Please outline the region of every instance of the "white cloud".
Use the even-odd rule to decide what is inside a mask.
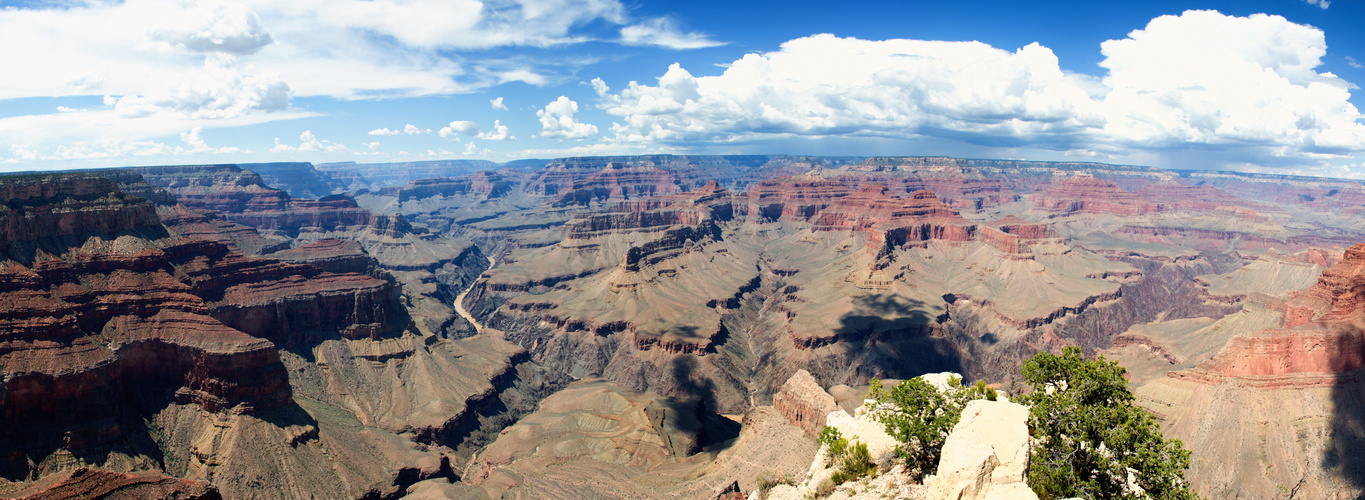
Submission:
[[[610,92],[610,88],[602,79],[598,78],[594,78],[590,83],[595,93],[600,97],[604,97]]]
[[[203,1],[185,10],[170,9],[162,26],[151,29],[149,34],[151,39],[164,42],[196,52],[220,52],[241,55],[254,54],[274,41],[263,26],[257,13],[241,3],[221,1]]]
[[[611,126],[612,141],[660,145],[743,144],[800,137],[945,138],[998,147],[1024,146],[1115,157],[1191,149],[1227,150],[1242,160],[1303,161],[1365,151],[1365,129],[1359,112],[1348,100],[1353,85],[1332,74],[1316,70],[1327,50],[1322,31],[1275,16],[1232,17],[1209,11],[1189,11],[1179,16],[1161,16],[1127,38],[1103,43],[1105,77],[1097,78],[1063,72],[1053,51],[1036,43],[1010,52],[981,43],[908,40],[871,41],[820,35],[788,41],[777,51],[743,56],[718,76],[696,77],[675,63],[651,85],[632,82],[614,94],[599,78],[592,82],[602,110],[621,118]],[[565,127],[551,128],[550,106],[539,113],[550,137]]]
[[[1351,84],[1330,73],[1315,72],[1327,50],[1322,30],[1289,22],[1282,17],[1257,14],[1247,17],[1230,17],[1211,11],[1188,11],[1180,16],[1160,16],[1125,39],[1103,42],[1104,66],[1109,72],[1102,82],[1111,89],[1104,99],[1107,121],[1103,129],[1106,138],[1118,144],[1144,148],[1165,148],[1191,144],[1233,147],[1276,148],[1266,150],[1271,156],[1306,156],[1313,153],[1365,149],[1365,126],[1356,121],[1362,116],[1349,101]]]
[[[504,103],[504,97],[497,97],[497,98],[490,100],[491,108],[497,110],[508,110],[508,107]]]
[[[480,130],[480,126],[476,123],[471,121],[458,120],[452,122],[447,126],[439,130],[438,134],[443,138],[449,140],[456,140],[460,134],[468,136],[472,136],[478,134]]]
[[[663,47],[671,49],[693,49],[719,46],[724,44],[709,39],[705,34],[680,32],[671,19],[663,17],[646,20],[640,23],[624,27],[620,31],[622,42],[628,45],[650,45]]]
[[[181,139],[189,148],[176,147],[177,154],[191,154],[208,153],[215,154],[238,153],[244,152],[241,148],[229,146],[216,148],[208,146],[206,142],[202,137],[202,127],[196,127],[179,135]]]
[[[501,47],[560,46],[614,37],[617,28],[635,23],[619,0],[300,0],[289,2],[258,0],[121,0],[63,0],[54,2],[21,2],[0,8],[0,100],[33,97],[97,96],[115,110],[72,111],[66,119],[23,117],[0,118],[0,131],[9,143],[51,159],[59,145],[132,144],[168,138],[199,125],[206,129],[317,115],[289,108],[291,98],[321,96],[349,99],[434,95],[465,92],[514,80],[545,86],[566,64],[561,60],[490,58],[487,53],[466,51]],[[136,150],[109,145],[100,151]],[[70,128],[32,128],[75,124]]]
[[[1357,60],[1350,56],[1346,56],[1345,59],[1350,67],[1359,69],[1360,68],[1365,67],[1365,65],[1363,65]]]
[[[465,145],[465,149],[463,153],[465,155],[475,155],[478,151],[477,147],[475,143],[471,141]]]
[[[516,140],[516,136],[510,136],[509,129],[506,125],[501,125],[500,120],[496,120],[491,131],[478,133],[477,138],[485,140],[499,141]]]
[[[171,152],[175,148],[155,146],[166,138],[177,138],[183,132],[199,127],[203,129],[250,126],[281,119],[295,119],[317,116],[316,113],[293,110],[271,114],[251,113],[233,118],[196,118],[173,112],[157,112],[145,116],[129,117],[110,107],[105,109],[83,109],[49,114],[16,116],[0,118],[0,136],[6,144],[34,153],[33,161],[43,162],[69,160],[65,165],[71,167],[83,165],[94,167],[115,165],[114,161],[93,161],[115,159],[126,153],[130,163],[134,157],[141,163],[145,157],[163,149]],[[1,157],[5,149],[0,149]]]
[[[0,68],[0,99],[58,95],[144,95],[154,86],[200,66],[205,55],[240,57],[263,73],[277,74],[298,96],[331,96],[345,99],[458,93],[514,80],[541,86],[549,81],[543,70],[563,61],[523,60],[510,67],[506,60],[469,58],[458,52],[509,46],[559,46],[601,39],[604,31],[634,23],[619,0],[298,0],[286,3],[263,0],[187,0],[182,2],[73,0],[32,7],[4,7],[0,13]],[[683,43],[705,39],[704,35],[664,32],[653,35],[659,42],[641,34],[641,43]],[[640,26],[668,26],[649,21]]]
[[[161,112],[173,112],[196,118],[235,118],[251,113],[268,113],[288,110],[291,89],[279,76],[270,71],[255,72],[254,67],[241,65],[235,57],[211,54],[207,57],[203,68],[191,70],[165,84],[151,89],[144,95],[125,95],[114,102],[115,109],[124,116],[136,117]]]
[[[59,145],[50,149],[40,149],[18,144],[11,144],[9,149],[12,159],[23,163],[58,161],[65,162],[78,161],[105,160],[117,158],[140,158],[156,156],[169,156],[176,150],[165,144],[155,141],[135,141],[99,140],[97,141],[82,141]]]
[[[422,129],[411,124],[406,124],[402,132],[408,135],[418,135],[431,132],[431,129]]]
[[[598,129],[595,125],[579,122],[572,117],[579,110],[579,105],[565,96],[560,96],[557,100],[550,102],[543,109],[536,111],[543,128],[540,137],[574,139],[581,139],[593,136],[598,133]]]
[[[297,152],[316,152],[337,153],[348,152],[349,150],[345,145],[328,140],[319,140],[310,130],[306,130],[300,134],[300,146],[294,146],[280,142],[279,138],[274,138],[275,146],[269,151],[274,153]]]
[[[439,135],[443,138],[453,141],[458,140],[460,135],[477,137],[478,139],[500,141],[507,140],[515,140],[515,137],[510,135],[508,127],[501,124],[500,120],[495,120],[492,130],[485,132],[481,132],[481,128],[476,122],[460,120],[450,122],[449,126],[443,128],[439,131]]]
[[[603,99],[602,109],[625,119],[611,128],[618,141],[654,141],[677,144],[693,141],[740,142],[785,135],[825,136],[830,135],[908,136],[929,135],[995,137],[1055,135],[1066,137],[1103,122],[1077,78],[1059,70],[1052,51],[1035,43],[1011,53],[981,43],[908,40],[873,41],[818,35],[786,42],[779,51],[748,55],[734,62],[721,76],[696,78],[676,63],[652,86],[631,82],[626,88]]]
[[[395,130],[390,129],[386,128],[381,128],[372,130],[367,133],[367,135],[378,136],[393,136],[400,135],[402,132]]]
[[[1304,0],[1307,4],[1311,5],[1316,6],[1324,10],[1328,9],[1330,5],[1331,1],[1329,0]]]

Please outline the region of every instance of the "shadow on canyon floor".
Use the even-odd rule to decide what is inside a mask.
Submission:
[[[904,379],[928,373],[947,371],[963,373],[963,360],[958,349],[939,334],[936,319],[929,314],[930,308],[925,302],[896,295],[867,295],[854,298],[854,309],[840,319],[840,326],[835,329],[836,338],[846,343],[849,350],[853,382],[864,383],[868,377]]]
[[[1365,383],[1362,379],[1365,369],[1338,374],[1331,391],[1333,408],[1327,445],[1322,462],[1328,472],[1338,475],[1350,489],[1347,493],[1358,499],[1365,499]],[[1357,361],[1358,352],[1344,352],[1337,355],[1341,358],[1332,362],[1333,366],[1353,366]],[[1362,335],[1359,331],[1344,334]]]
[[[680,391],[687,396],[680,398],[669,398],[670,409],[682,416],[691,415],[695,417],[697,426],[697,444],[703,449],[709,450],[716,445],[719,445],[738,437],[741,427],[739,423],[720,415],[720,408],[715,395],[715,384],[711,379],[694,375],[698,369],[699,362],[692,356],[681,356],[673,359],[670,364],[671,375],[676,382]]]

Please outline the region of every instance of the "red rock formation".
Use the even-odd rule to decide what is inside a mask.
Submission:
[[[825,425],[826,418],[830,413],[839,409],[833,397],[829,395],[807,371],[799,370],[787,380],[773,396],[773,406],[780,412],[794,425],[803,429],[811,439],[817,438]]]
[[[408,319],[399,299],[401,291],[396,284],[369,276],[351,273],[340,274],[323,272],[312,266],[289,264],[273,260],[248,258],[205,243],[197,243],[194,250],[184,252],[189,258],[177,264],[177,276],[191,287],[196,295],[207,298],[211,315],[232,327],[263,338],[288,342],[296,335],[319,329],[334,331],[347,338],[380,338],[398,333],[407,326]]]
[[[710,179],[735,179],[740,174],[771,162],[768,157],[650,155],[652,156],[566,158],[553,160],[526,182],[523,189],[532,194],[558,198],[558,205],[582,204],[613,198],[637,198],[678,193],[702,186]]]
[[[148,167],[129,169],[142,175],[148,183],[162,188],[174,195],[179,202],[192,209],[217,213],[225,220],[260,229],[273,230],[295,235],[303,228],[317,228],[332,230],[339,227],[383,224],[382,218],[359,206],[347,196],[330,196],[315,200],[295,200],[284,192],[267,186],[257,174],[234,165],[207,166]]]
[[[1347,249],[1341,261],[1324,271],[1316,284],[1307,290],[1294,294],[1285,304],[1284,328],[1264,331],[1232,338],[1218,355],[1190,371],[1173,373],[1173,377],[1213,383],[1232,377],[1257,386],[1271,388],[1324,386],[1342,382],[1339,376],[1365,367],[1365,333],[1360,329],[1362,314],[1365,309],[1365,244],[1358,244]]]
[[[377,262],[369,256],[357,241],[328,238],[287,250],[271,253],[268,257],[290,262],[310,265],[326,272],[337,273],[354,273],[375,276],[377,272]]]
[[[88,468],[79,468],[47,477],[37,482],[20,494],[19,500],[67,500],[90,499],[125,500],[158,499],[193,500],[222,500],[217,488],[207,482],[173,478],[158,472],[120,473]]]
[[[585,240],[608,233],[626,231],[663,231],[676,226],[700,226],[707,222],[719,222],[731,220],[735,216],[730,193],[712,181],[705,186],[690,192],[666,196],[652,197],[637,201],[619,202],[608,211],[577,216],[569,222],[567,240]]]
[[[516,186],[521,180],[500,172],[484,171],[457,178],[418,179],[401,188],[390,188],[383,190],[381,194],[395,196],[400,203],[440,196],[444,197],[466,195],[471,195],[489,198],[497,198],[503,196]]]
[[[1039,209],[1066,213],[1079,212],[1107,213],[1126,216],[1141,215],[1169,209],[1167,205],[1152,202],[1148,199],[1124,190],[1114,183],[1097,179],[1088,174],[1079,174],[1057,183],[1045,192],[1034,196],[1034,206]]]
[[[16,242],[89,233],[114,233],[159,225],[154,204],[144,199],[129,196],[117,189],[111,180],[91,174],[8,176],[0,186],[0,200],[5,200],[8,204],[0,207],[0,250]]]
[[[942,202],[931,191],[917,191],[906,197],[893,197],[883,185],[867,184],[854,191],[837,181],[794,179],[759,183],[750,189],[748,214],[761,220],[786,220],[811,222],[818,231],[859,231],[869,234],[868,247],[873,248],[902,246],[907,243],[927,240],[970,241],[975,237],[976,227]]]
[[[58,449],[94,458],[128,446],[128,437],[146,433],[145,414],[169,403],[194,404],[210,412],[248,413],[279,408],[293,402],[289,379],[272,339],[290,343],[304,341],[310,333],[330,330],[350,338],[387,336],[403,329],[408,321],[395,284],[360,274],[327,273],[310,266],[248,258],[232,252],[222,243],[167,235],[149,201],[127,196],[103,177],[63,174],[40,186],[29,185],[34,178],[0,178],[0,192],[15,197],[0,216],[0,227],[14,227],[52,215],[60,221],[47,231],[26,231],[7,241],[13,249],[0,259],[0,419],[0,474],[15,480],[48,471],[30,469]],[[78,241],[63,237],[133,230],[117,239],[83,238]]]

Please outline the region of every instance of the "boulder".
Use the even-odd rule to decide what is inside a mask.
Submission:
[[[931,373],[922,375],[918,377],[936,388],[940,393],[945,392],[952,388],[949,381],[955,377],[960,383],[963,379],[962,375],[952,372],[941,372],[937,373]]]
[[[1035,499],[1036,495],[1026,486],[1025,479],[1029,449],[1029,438],[1027,424],[1028,408],[1012,402],[977,400],[969,402],[964,409],[960,420],[945,441],[936,476],[926,479],[932,499],[972,500]]]
[[[826,424],[826,418],[831,412],[840,411],[833,397],[822,388],[810,373],[804,370],[800,370],[787,380],[773,397],[773,406],[780,412],[794,425],[803,429],[810,438],[815,439]]]

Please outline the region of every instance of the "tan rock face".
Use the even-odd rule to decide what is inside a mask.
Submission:
[[[961,418],[945,441],[936,476],[926,479],[933,499],[967,500],[1017,498],[1037,498],[1025,483],[1029,450],[1028,409],[1020,404],[1002,401],[973,400],[965,407]]]
[[[840,411],[833,397],[823,389],[807,371],[801,370],[787,380],[773,397],[773,406],[793,424],[805,430],[806,434],[814,440],[826,424],[826,418],[831,412]]]

